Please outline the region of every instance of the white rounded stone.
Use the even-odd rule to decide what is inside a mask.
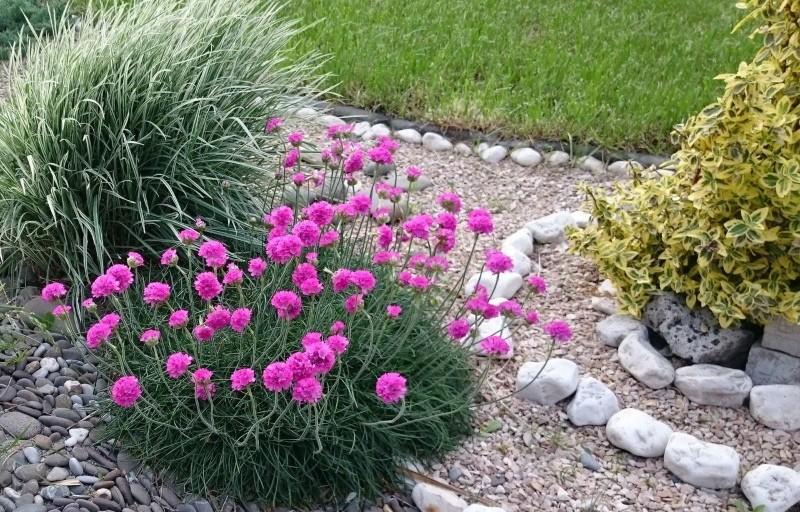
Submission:
[[[455,145],[454,150],[457,153],[464,156],[471,156],[472,154],[472,150],[469,145],[466,144],[462,142],[460,142]]]
[[[559,358],[553,358],[547,361],[539,362],[527,362],[519,369],[516,380],[517,394],[519,398],[533,402],[540,405],[552,405],[572,395],[577,388],[579,380],[579,370],[577,365],[570,360]]]
[[[591,297],[590,301],[591,307],[594,310],[604,314],[609,315],[617,314],[618,310],[615,300],[613,298],[603,297]]]
[[[590,376],[580,378],[575,395],[567,407],[566,411],[570,421],[576,426],[593,425],[605,425],[611,416],[619,412],[619,402],[613,391],[600,381]]]
[[[683,481],[696,487],[714,489],[726,489],[735,487],[741,458],[733,448],[719,444],[702,441],[691,435],[675,431],[671,436],[665,450],[664,457],[664,466]]]
[[[477,154],[480,155],[487,149],[491,146],[488,143],[484,142],[480,142],[477,147],[476,150]]]
[[[597,291],[602,295],[611,297],[615,297],[617,293],[616,287],[614,285],[609,279],[604,279],[598,286]]]
[[[750,413],[757,421],[770,428],[787,431],[800,430],[800,385],[777,385],[768,385],[754,386],[750,393]]]
[[[506,147],[500,145],[496,145],[483,150],[480,154],[481,158],[488,163],[497,163],[505,159],[508,154],[508,151]]]
[[[570,155],[563,151],[554,151],[547,154],[546,159],[549,166],[555,167],[559,167],[567,165],[570,161]]]
[[[537,151],[531,148],[519,148],[511,151],[511,159],[517,164],[525,167],[529,167],[539,165],[542,161],[542,155]]]
[[[608,171],[613,174],[620,177],[628,177],[635,170],[640,170],[643,168],[642,165],[635,161],[627,160],[620,160],[612,163],[608,165]]]
[[[527,223],[525,227],[529,230],[532,236],[536,242],[544,244],[558,242],[564,238],[566,227],[574,225],[574,221],[570,213],[566,211],[560,211],[554,213]]]
[[[517,291],[522,287],[523,279],[521,275],[513,272],[502,272],[499,274],[494,274],[484,270],[482,273],[474,275],[466,282],[464,292],[468,296],[473,294],[478,284],[484,286],[489,294],[490,299],[500,297],[508,299],[512,298]]]
[[[298,110],[295,114],[297,118],[305,120],[311,120],[317,117],[320,114],[316,110],[310,107],[303,107]]]
[[[60,370],[60,366],[55,358],[50,357],[46,357],[41,359],[40,363],[40,367],[50,372],[56,372]]]
[[[571,214],[573,224],[577,227],[582,229],[587,227],[592,220],[591,214],[581,211],[572,211]]]
[[[484,339],[491,336],[498,336],[504,339],[508,343],[510,348],[509,352],[501,356],[492,356],[501,359],[509,359],[513,356],[514,346],[510,328],[508,323],[503,315],[490,319],[479,319],[471,315],[469,320],[473,325],[473,336],[469,340],[473,352],[480,355],[483,355],[481,348],[478,344]],[[496,299],[489,302],[495,305],[508,299]]]
[[[653,389],[659,389],[670,385],[674,381],[675,373],[674,368],[668,360],[651,346],[648,340],[639,332],[632,332],[623,339],[618,348],[618,354],[621,365],[635,378],[640,382]]]
[[[675,371],[675,386],[691,401],[699,404],[723,407],[740,407],[749,395],[753,385],[751,379],[744,371],[710,364],[697,364],[680,368]]]
[[[431,484],[421,482],[416,484],[412,491],[412,499],[415,505],[422,511],[437,512],[462,512],[468,507],[467,503],[453,492]]]
[[[789,468],[768,464],[762,464],[746,473],[741,482],[741,489],[753,508],[763,507],[763,512],[786,512],[794,505],[800,503],[800,473]]]
[[[400,141],[412,144],[422,144],[422,136],[417,130],[409,128],[396,131],[394,136]]]
[[[662,457],[673,430],[666,424],[639,410],[631,408],[626,408],[613,415],[606,424],[606,435],[612,445],[641,457]]]
[[[532,255],[534,247],[532,235],[529,230],[523,228],[513,233],[504,239],[501,245],[501,249],[512,248],[517,250],[528,256]]]
[[[605,171],[605,167],[602,161],[592,156],[586,156],[579,159],[577,163],[580,169],[596,174],[601,173]]]
[[[596,323],[596,333],[599,341],[608,346],[614,347],[618,347],[625,337],[634,332],[638,332],[643,339],[648,339],[648,332],[646,327],[637,319],[629,315],[623,314],[614,314]]]
[[[439,134],[432,132],[427,132],[422,137],[422,145],[427,149],[435,151],[448,151],[452,150],[453,146],[451,142]]]
[[[337,125],[342,125],[347,124],[343,120],[336,116],[328,114],[326,114],[319,117],[317,121],[322,125],[326,127]]]
[[[500,251],[513,260],[513,267],[511,271],[512,272],[519,274],[523,277],[529,275],[532,271],[533,265],[529,257],[513,247],[505,247]]]
[[[366,121],[362,121],[354,124],[353,127],[352,134],[357,137],[361,137],[369,131],[371,127],[370,123]]]

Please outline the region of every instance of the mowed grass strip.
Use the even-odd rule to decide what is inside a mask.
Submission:
[[[298,41],[300,52],[315,48],[332,56],[325,69],[335,75],[330,81],[345,102],[444,125],[478,129],[521,138],[575,139],[611,148],[665,152],[671,149],[669,138],[671,127],[716,98],[722,86],[712,78],[720,73],[734,71],[741,60],[749,59],[755,48],[746,31],[730,34],[741,13],[731,0],[618,0],[614,1],[584,0],[408,0],[401,2],[390,0],[295,0],[286,5],[286,14],[314,24]]]

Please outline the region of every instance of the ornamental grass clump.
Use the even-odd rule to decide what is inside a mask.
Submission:
[[[49,275],[66,275],[77,283],[101,271],[104,263],[136,247],[148,254],[168,243],[196,214],[205,216],[220,239],[231,244],[242,236],[243,221],[254,207],[253,194],[262,184],[265,165],[276,156],[276,137],[263,131],[263,118],[283,111],[316,85],[314,57],[289,60],[286,55],[299,28],[277,18],[276,7],[261,0],[141,0],[131,6],[86,13],[77,32],[66,16],[55,22],[52,38],[42,38],[29,46],[26,60],[18,52],[10,61],[10,97],[0,105],[0,272],[17,270],[21,265]]]
[[[763,324],[776,316],[800,323],[800,94],[800,40],[798,36],[799,0],[751,0],[738,4],[752,11],[744,20],[762,23],[755,33],[763,36],[763,45],[750,63],[742,63],[735,73],[719,76],[725,83],[725,91],[719,100],[676,128],[675,135],[681,147],[672,159],[676,173],[654,180],[635,180],[633,187],[619,186],[610,198],[599,191],[589,191],[596,224],[572,236],[576,252],[591,257],[619,290],[618,298],[626,311],[639,315],[651,295],[663,289],[684,294],[689,305],[707,306],[725,327],[745,320]]]
[[[298,506],[340,500],[353,491],[369,497],[403,482],[400,466],[410,462],[427,462],[454,448],[471,430],[471,412],[482,384],[511,352],[507,326],[537,324],[540,315],[513,300],[490,300],[492,291],[481,286],[462,303],[458,297],[467,271],[448,272],[459,232],[473,245],[494,230],[491,215],[482,208],[463,213],[458,195],[441,194],[436,212],[415,214],[403,222],[387,224],[397,206],[410,204],[407,191],[377,183],[360,172],[367,160],[391,163],[396,143],[386,137],[367,149],[349,138],[350,126],[330,129],[331,144],[322,149],[325,170],[307,169],[292,154],[303,150],[290,142],[276,174],[276,193],[263,199],[268,207],[253,229],[263,242],[237,253],[210,235],[204,220],[176,234],[175,243],[150,262],[134,251],[83,287],[91,294],[81,302],[91,320],[77,326],[110,384],[109,397],[101,406],[108,421],[104,434],[119,441],[134,457],[186,484],[195,493],[225,494],[270,505]],[[330,179],[347,185],[349,193],[336,204],[316,195]],[[303,187],[310,204],[300,207],[282,203],[283,187]],[[42,297],[61,306],[69,302],[65,285],[50,282]],[[545,329],[554,341],[565,342],[572,333],[552,322]],[[485,321],[503,318],[501,330],[480,337],[477,332]],[[528,294],[545,293],[545,282],[539,277],[529,279]],[[511,261],[491,253],[492,271],[502,271]],[[413,167],[408,179],[417,179],[422,171]],[[266,129],[278,130],[274,120]]]

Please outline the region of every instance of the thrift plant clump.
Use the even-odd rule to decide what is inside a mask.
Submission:
[[[367,148],[351,141],[349,125],[330,129],[330,142],[323,150],[324,170],[301,167],[302,132],[286,135],[287,149],[275,174],[276,191],[254,228],[265,241],[247,254],[235,254],[208,234],[203,219],[177,233],[175,245],[164,249],[159,261],[148,261],[138,252],[130,252],[126,261],[114,263],[84,287],[91,295],[81,299],[84,322],[74,322],[110,383],[103,413],[108,413],[107,437],[118,439],[133,456],[185,483],[193,492],[223,494],[273,505],[297,506],[340,499],[353,491],[369,496],[402,482],[397,467],[408,462],[427,462],[454,448],[460,438],[471,431],[471,413],[480,385],[499,359],[511,356],[511,345],[499,332],[480,338],[476,333],[483,322],[500,316],[519,325],[538,324],[539,314],[512,300],[490,300],[492,290],[480,286],[462,305],[458,297],[468,269],[449,271],[459,232],[474,248],[478,239],[493,234],[492,216],[483,208],[463,212],[460,197],[449,192],[439,196],[435,212],[414,214],[403,222],[389,223],[400,204],[410,205],[407,191],[378,182],[360,172],[369,161],[391,166],[397,143],[386,137]],[[54,281],[44,288],[41,297],[56,304],[58,317],[71,317],[66,285]],[[485,266],[492,273],[507,271],[512,260],[496,251],[487,251]],[[554,341],[567,342],[571,334],[564,322],[552,321],[542,328]],[[303,192],[305,207],[281,203],[287,189]],[[529,280],[528,294],[546,293],[546,282],[536,275]],[[332,182],[348,189],[339,202],[324,197]],[[282,120],[270,119],[265,131],[279,132]],[[406,174],[412,183],[423,171],[411,166]]]

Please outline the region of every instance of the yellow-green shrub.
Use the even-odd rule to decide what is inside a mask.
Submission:
[[[635,179],[632,185],[618,186],[612,196],[589,190],[596,226],[572,234],[573,250],[596,261],[600,271],[616,284],[623,309],[638,315],[651,294],[661,289],[684,293],[690,306],[698,303],[708,307],[725,327],[744,319],[764,323],[777,314],[797,323],[800,317],[800,0],[749,0],[736,5],[750,11],[742,23],[757,20],[761,26],[754,32],[763,38],[763,45],[750,63],[742,63],[736,72],[717,77],[725,82],[725,91],[719,99],[675,129],[673,135],[680,148],[666,167],[675,168],[675,174],[654,179]]]

